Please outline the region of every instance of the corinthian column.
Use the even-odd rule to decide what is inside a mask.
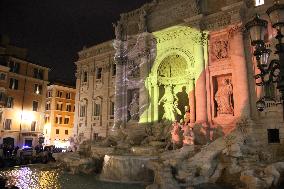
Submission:
[[[206,67],[205,60],[204,48],[203,44],[204,40],[207,40],[202,33],[201,33],[197,43],[196,43],[194,47],[195,65],[195,87],[196,107],[196,123],[206,123],[207,121],[207,103],[206,84],[206,78],[205,65]]]
[[[188,95],[189,99],[190,111],[190,123],[195,123],[196,111],[195,113],[196,108],[195,103],[195,81],[194,78],[191,82],[191,89]]]
[[[233,81],[234,111],[234,115],[237,117],[250,117],[250,101],[248,74],[246,62],[245,58],[244,45],[244,41],[242,32],[242,28],[238,25],[234,27],[232,27],[229,31],[230,53],[231,61],[232,59]]]
[[[125,94],[125,70],[126,59],[121,52],[121,50],[123,47],[123,42],[115,39],[114,46],[117,51],[115,56],[116,64],[116,70],[115,89],[115,98],[114,117],[114,124],[113,129],[119,128],[120,126],[124,126],[125,122],[125,117],[124,113],[125,109],[124,104],[125,98],[124,100]]]

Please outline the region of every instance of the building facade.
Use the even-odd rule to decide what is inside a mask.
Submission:
[[[0,144],[5,143],[20,147],[25,146],[33,146],[38,144],[39,138],[43,136],[42,133],[44,122],[45,97],[48,81],[48,68],[34,64],[30,62],[26,61],[26,50],[6,44],[2,44],[0,48],[1,67],[0,70],[1,106],[2,104],[0,120],[1,124]]]
[[[248,33],[243,26],[258,13],[263,18],[268,20],[265,10],[273,4],[272,0],[257,1],[251,0],[172,0],[174,1],[160,0],[145,4],[140,8],[121,15],[120,19],[115,26],[116,39],[112,40],[113,46],[108,42],[80,51],[76,74],[77,80],[76,86],[77,94],[74,133],[80,138],[93,140],[97,135],[105,137],[117,128],[144,125],[152,125],[166,120],[171,121],[182,119],[186,108],[190,109],[190,124],[199,124],[205,129],[211,138],[218,132],[224,135],[235,129],[238,123],[245,119],[249,123],[260,141],[266,143],[282,143],[284,138],[284,131],[282,117],[282,100],[274,84],[263,88],[256,86],[254,76],[258,71],[255,60],[251,52],[253,51]],[[275,44],[275,31],[270,25],[266,37],[267,46],[272,48]],[[269,95],[273,100],[266,100],[266,109],[262,112],[258,112],[256,108],[256,101]],[[96,105],[98,101],[101,118],[96,118]],[[113,101],[115,110],[111,109]],[[115,79],[110,73],[115,73]],[[272,60],[276,55],[271,55]],[[115,71],[111,69],[115,67]]]
[[[45,140],[45,145],[54,145],[57,147],[69,147],[69,139],[73,134],[74,119],[75,103],[75,99],[76,91],[75,87],[70,86],[59,83],[55,83],[48,86],[46,95],[45,116],[45,124],[43,129]]]
[[[79,59],[76,63],[77,69],[76,78],[77,76],[76,85],[76,98],[75,119],[74,134],[81,138],[90,139],[95,139],[99,137],[106,137],[113,124],[114,114],[114,102],[115,98],[114,96],[115,80],[116,70],[113,57],[114,57],[114,49],[111,41],[79,51]]]

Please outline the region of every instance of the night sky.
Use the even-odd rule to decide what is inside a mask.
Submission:
[[[88,47],[114,38],[113,28],[111,23],[119,19],[120,13],[126,12],[131,10],[137,8],[149,0],[0,0],[0,34],[4,34],[9,36],[12,44],[21,47],[28,48],[28,60],[34,63],[46,66],[52,69],[49,75],[51,81],[60,80],[66,83],[74,82],[75,78],[75,66],[73,62],[77,60],[77,52],[85,46]]]

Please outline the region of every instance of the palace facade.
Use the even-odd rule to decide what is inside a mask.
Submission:
[[[121,14],[120,20],[114,25],[116,39],[79,51],[79,58],[77,62],[76,105],[74,133],[80,140],[88,139],[93,140],[99,137],[106,137],[118,128],[123,127],[150,125],[165,121],[182,120],[186,107],[190,109],[190,124],[198,124],[203,126],[211,136],[217,130],[225,134],[233,130],[239,122],[245,120],[250,125],[259,140],[265,143],[282,143],[284,138],[282,114],[282,100],[274,84],[263,88],[256,86],[254,76],[258,71],[255,60],[252,54],[253,50],[248,33],[244,28],[245,23],[252,19],[256,13],[268,20],[265,10],[273,4],[272,0],[257,1],[248,0],[154,0],[131,12]],[[275,32],[270,25],[266,37],[267,47],[275,47]],[[256,102],[264,96],[270,96],[272,100],[266,100],[266,109],[262,112],[257,111]],[[272,60],[276,55],[271,55]]]
[[[0,120],[1,127],[0,136],[0,144],[8,144],[21,147],[24,146],[36,146],[39,142],[39,138],[44,136],[42,132],[44,124],[45,97],[48,81],[48,74],[49,68],[34,64],[26,60],[26,56],[27,50],[10,45],[6,39],[2,38],[0,46],[0,97],[1,101]]]
[[[69,147],[69,138],[73,136],[74,117],[75,105],[75,98],[76,92],[75,87],[66,85],[61,83],[55,82],[47,87],[46,99],[45,114],[45,124],[43,129],[45,140],[45,145],[54,145],[57,147]]]

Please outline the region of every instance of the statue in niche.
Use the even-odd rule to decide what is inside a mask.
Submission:
[[[138,121],[139,119],[139,98],[137,92],[134,92],[131,103],[129,105],[128,110],[130,114],[131,120],[133,120]]]
[[[163,101],[164,114],[162,118],[167,120],[174,121],[176,116],[175,116],[176,114],[181,115],[181,111],[178,109],[177,105],[177,99],[176,95],[173,94],[172,87],[170,86],[165,86],[165,93],[163,97],[160,100],[158,104],[160,105]]]
[[[218,60],[226,58],[228,58],[228,41],[224,41],[220,40],[215,42],[214,41],[213,52],[214,57]]]
[[[137,78],[141,75],[140,74],[139,64],[135,63],[135,62],[133,59],[132,61],[128,61],[128,74],[126,74],[130,77]]]
[[[221,86],[220,86],[215,95],[215,100],[217,104],[217,112],[219,115],[222,114],[233,114],[234,109],[233,106],[233,87],[230,79],[224,79],[222,82]]]

